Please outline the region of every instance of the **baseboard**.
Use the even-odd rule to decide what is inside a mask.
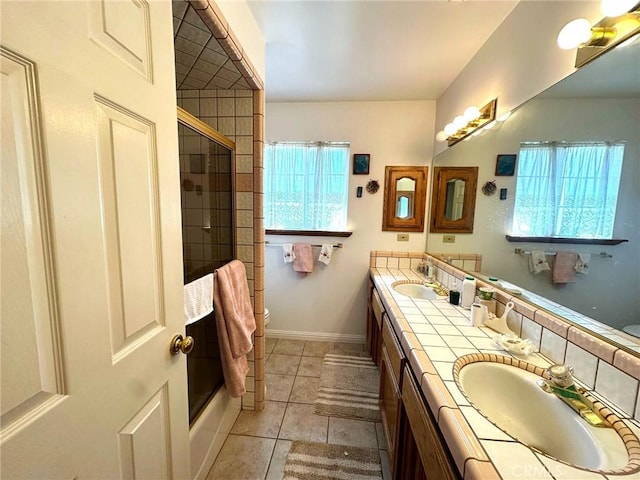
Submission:
[[[330,333],[293,331],[283,330],[278,330],[269,328],[265,330],[266,336],[270,338],[276,338],[302,340],[313,341],[320,341],[346,343],[365,343],[366,337],[363,335]]]

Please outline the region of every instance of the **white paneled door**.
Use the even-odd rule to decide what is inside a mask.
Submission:
[[[171,2],[143,0],[41,1],[1,0],[1,116],[2,122],[0,283],[1,287],[1,374],[0,477],[8,479],[136,478],[141,479],[189,478],[186,360],[183,354],[169,355],[169,341],[175,333],[183,333],[181,229]]]

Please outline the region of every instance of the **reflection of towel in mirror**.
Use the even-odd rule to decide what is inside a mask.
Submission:
[[[320,254],[318,260],[328,266],[331,260],[333,249],[333,245],[331,244],[323,244],[321,248]]]
[[[283,257],[284,263],[291,263],[293,262],[295,258],[295,254],[293,251],[293,244],[283,244]]]
[[[532,273],[537,274],[541,272],[550,270],[544,251],[532,251],[529,260],[529,271]]]
[[[577,253],[560,251],[556,253],[554,262],[552,278],[554,284],[575,283],[575,273],[574,267],[578,257]]]
[[[298,272],[305,273],[311,273],[313,270],[313,264],[312,249],[311,244],[297,243],[293,245],[293,250],[295,254],[293,264],[293,269]]]
[[[585,253],[579,253],[574,269],[578,273],[587,275],[589,271],[589,267],[591,256],[591,254]]]

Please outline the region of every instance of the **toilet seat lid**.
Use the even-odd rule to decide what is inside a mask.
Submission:
[[[623,332],[624,331],[629,334],[638,337],[640,337],[640,324],[631,324],[633,325],[628,325],[624,327],[623,328]]]

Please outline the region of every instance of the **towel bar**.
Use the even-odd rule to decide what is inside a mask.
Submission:
[[[281,246],[286,244],[284,243],[272,243],[268,241],[264,241],[267,246]],[[334,249],[335,248],[343,248],[343,243],[337,243],[332,245]],[[313,244],[310,246],[320,248],[324,245],[320,244]]]
[[[515,254],[524,255],[531,255],[532,251],[526,251],[520,248],[515,248],[514,252]],[[614,256],[606,252],[601,252],[597,255],[603,258],[611,258]],[[545,252],[543,253],[547,256],[555,256],[557,252]]]

